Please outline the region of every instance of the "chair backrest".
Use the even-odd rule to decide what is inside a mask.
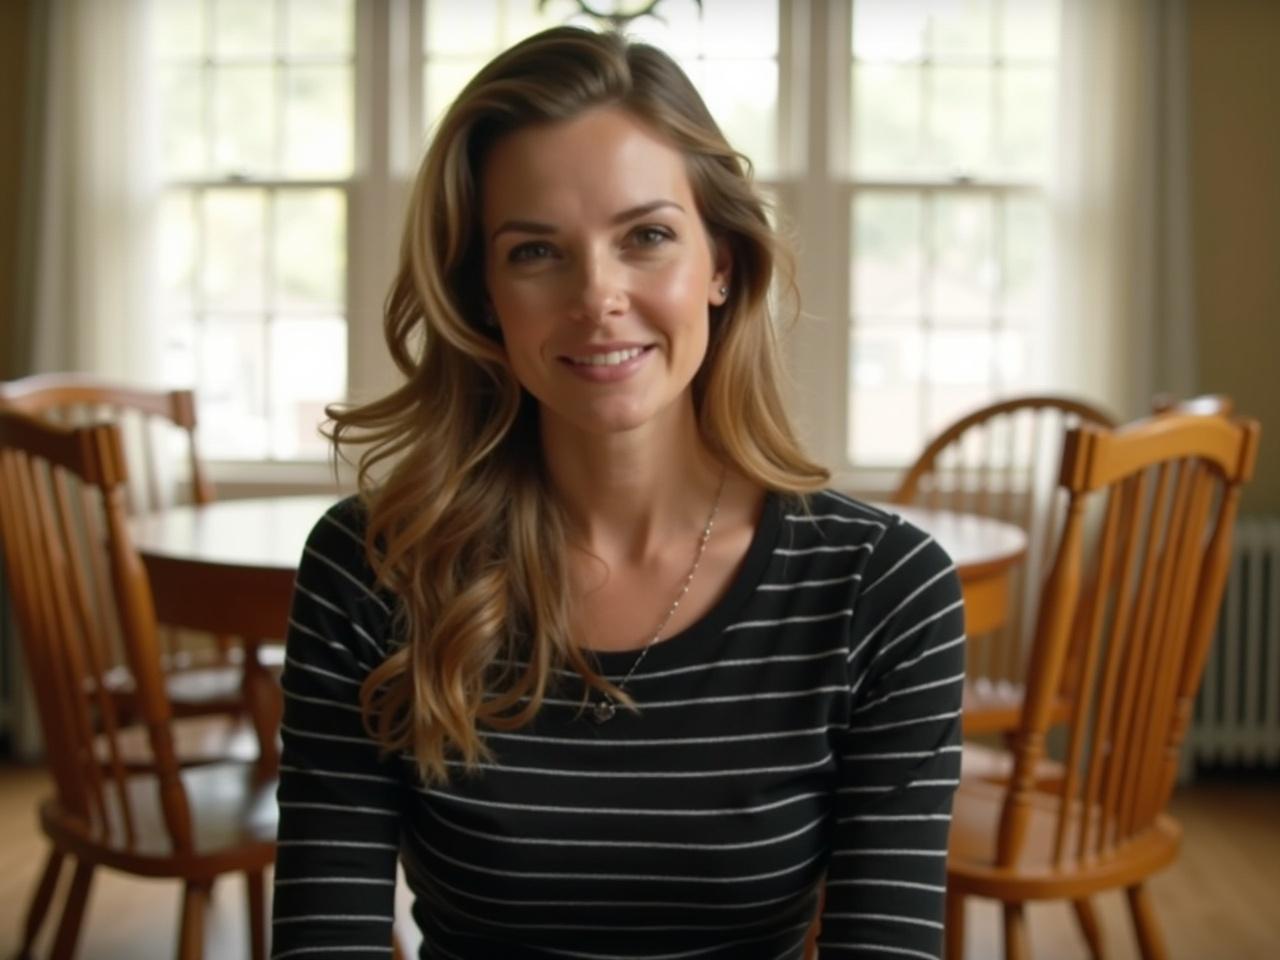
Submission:
[[[69,428],[0,408],[0,534],[18,628],[42,726],[46,755],[63,812],[84,821],[86,834],[132,845],[138,841],[118,710],[105,681],[112,635],[123,649],[136,686],[134,709],[147,730],[162,810],[175,851],[191,849],[190,806],[179,775],[170,725],[172,713],[163,680],[153,601],[145,570],[129,538],[123,500],[127,473],[119,429],[113,424]],[[108,568],[108,590],[95,590],[95,562]]]
[[[119,424],[132,469],[126,504],[131,514],[162,509],[173,501],[174,480],[170,470],[173,461],[175,432],[180,438],[190,483],[190,499],[196,503],[209,503],[216,496],[200,459],[196,441],[197,420],[194,394],[188,389],[165,390],[119,385],[84,374],[58,373],[36,375],[0,384],[0,405],[67,425],[77,425],[107,421]]]
[[[979,408],[954,422],[929,442],[904,477],[892,498],[894,503],[981,514],[1016,524],[1026,532],[1029,541],[1025,561],[1015,573],[1011,607],[1005,630],[970,647],[970,675],[1019,682],[1025,671],[1025,638],[1031,634],[1040,587],[1061,520],[1063,501],[1058,497],[1055,482],[1064,437],[1070,428],[1087,423],[1110,428],[1116,423],[1107,413],[1081,400],[1051,395],[1017,396]]]
[[[1153,823],[1164,808],[1176,778],[1178,751],[1189,721],[1222,596],[1241,485],[1253,475],[1260,429],[1255,420],[1166,412],[1110,432],[1085,425],[1068,433],[1059,480],[1068,495],[1066,518],[1039,609],[1038,625],[1029,663],[1023,708],[1014,743],[1014,769],[1001,817],[998,853],[1002,865],[1015,863],[1025,841],[1037,763],[1042,759],[1058,690],[1073,690],[1063,755],[1064,773],[1056,788],[1057,825],[1052,856],[1058,864],[1102,858]],[[1090,513],[1101,516],[1097,537],[1088,535]]]

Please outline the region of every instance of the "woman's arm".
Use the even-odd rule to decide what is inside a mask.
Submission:
[[[358,515],[348,501],[330,510],[311,533],[299,569],[287,639],[284,685],[283,748],[278,797],[280,818],[272,923],[272,958],[385,958],[391,955],[396,864],[403,785],[395,759],[383,760],[362,726],[357,695],[363,678],[386,655],[390,618],[385,601],[370,590],[372,578],[363,560]]]
[[[959,776],[965,637],[960,586],[950,559],[926,534],[900,521],[889,527],[867,563],[855,605],[850,658],[850,722],[837,738],[840,767],[834,836],[819,943],[822,957],[940,957],[942,949],[947,846],[952,800]]]

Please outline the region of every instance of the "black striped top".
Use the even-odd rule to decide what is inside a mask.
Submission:
[[[739,574],[709,614],[683,632],[655,645],[628,686],[641,709],[597,726],[580,711],[581,680],[562,674],[533,724],[515,732],[486,734],[495,758],[477,774],[426,790],[405,756],[382,758],[362,730],[356,691],[391,643],[391,598],[374,592],[362,554],[360,510],[351,499],[332,508],[311,534],[299,571],[288,642],[272,956],[362,959],[389,956],[396,857],[400,856],[415,897],[414,916],[424,935],[423,958],[724,958],[798,959],[825,878],[821,957],[938,957],[941,951],[946,849],[952,797],[959,776],[964,630],[959,584],[948,556],[925,534],[896,517],[829,491],[811,497],[807,513],[795,500],[771,494]],[[636,658],[634,652],[597,654],[603,673],[619,681]]]

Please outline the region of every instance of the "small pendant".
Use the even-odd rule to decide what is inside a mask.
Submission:
[[[612,719],[616,712],[616,706],[611,700],[602,700],[595,703],[591,710],[591,716],[595,723],[599,724],[603,724]]]

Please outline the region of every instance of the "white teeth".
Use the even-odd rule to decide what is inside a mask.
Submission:
[[[603,366],[612,366],[620,364],[638,356],[643,352],[643,348],[637,347],[600,354],[594,354],[587,356],[570,358],[572,363],[580,365]]]

